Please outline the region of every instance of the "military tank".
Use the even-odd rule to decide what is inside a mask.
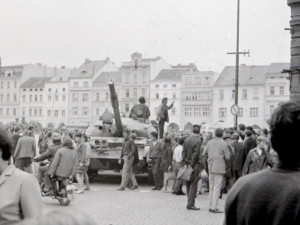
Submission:
[[[119,161],[124,141],[124,136],[125,132],[135,132],[137,136],[135,142],[138,148],[139,156],[139,163],[134,168],[135,173],[142,173],[149,174],[149,183],[152,176],[148,172],[148,166],[146,160],[146,156],[149,149],[150,133],[157,129],[151,124],[142,123],[130,118],[121,118],[119,110],[119,105],[113,82],[109,82],[110,98],[115,117],[110,120],[105,119],[97,121],[89,126],[86,131],[86,135],[90,138],[90,143],[92,147],[90,164],[88,172],[91,179],[92,178],[102,173],[100,172],[109,171],[120,172],[123,166],[118,163]]]

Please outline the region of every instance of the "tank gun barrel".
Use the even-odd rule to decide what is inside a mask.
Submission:
[[[114,113],[116,129],[114,136],[117,137],[123,137],[123,128],[121,120],[121,118],[119,110],[119,106],[118,99],[116,94],[115,87],[113,81],[109,81],[108,83],[110,92],[110,98],[112,106]]]

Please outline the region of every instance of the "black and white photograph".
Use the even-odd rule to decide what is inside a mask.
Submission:
[[[300,151],[298,142],[300,131],[300,0],[89,0],[0,0],[0,225],[246,225],[300,225]]]

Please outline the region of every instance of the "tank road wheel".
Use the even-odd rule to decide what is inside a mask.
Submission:
[[[150,162],[148,162],[148,185],[153,185],[154,183],[152,172],[152,163]]]

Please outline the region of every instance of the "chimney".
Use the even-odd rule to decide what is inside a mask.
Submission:
[[[88,64],[92,61],[88,58],[85,59],[85,64]]]
[[[110,61],[110,57],[106,57],[105,61],[108,62]]]

